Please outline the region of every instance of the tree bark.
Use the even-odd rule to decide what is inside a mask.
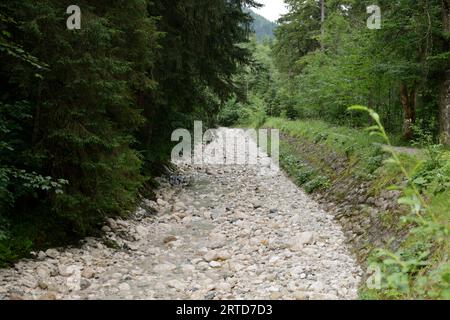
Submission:
[[[445,64],[444,63],[444,68],[441,82],[440,95],[439,107],[440,115],[440,140],[442,144],[449,146],[450,144],[450,60],[449,58]],[[450,15],[449,17],[450,9],[450,5],[449,0],[442,0],[442,4],[443,22],[444,32],[450,32]],[[446,42],[447,48],[450,46],[448,39]]]
[[[322,38],[320,42],[321,50],[324,51],[324,42],[325,28],[324,23],[325,25],[325,0],[321,0],[321,38]]]
[[[400,89],[402,108],[403,106],[403,135],[404,139],[409,140],[413,138],[414,134],[413,130],[413,126],[416,120],[416,112],[417,90],[413,84],[410,89],[405,83],[402,83]]]
[[[441,89],[440,108],[440,137],[441,143],[445,145],[450,146],[450,72],[448,69],[442,83]]]
[[[37,142],[40,130],[41,109],[42,101],[42,80],[39,80],[38,89],[38,94],[37,99],[36,108],[34,116],[34,121],[32,135],[32,145],[34,146]]]

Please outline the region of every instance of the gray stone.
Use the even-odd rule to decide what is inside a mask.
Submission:
[[[218,255],[216,251],[208,251],[203,257],[205,261],[210,262],[217,259],[218,257]]]
[[[167,284],[169,288],[173,288],[177,290],[184,290],[185,286],[185,284],[178,280],[175,280],[175,279],[167,282]]]
[[[36,269],[36,274],[37,274],[39,278],[44,279],[48,278],[50,275],[50,271],[47,267],[41,266]]]
[[[81,290],[85,290],[91,286],[91,282],[89,280],[85,279],[81,279],[80,282],[80,288]]]
[[[44,253],[49,257],[55,259],[57,259],[59,256],[59,252],[55,249],[49,249]]]
[[[46,252],[40,251],[38,254],[37,259],[41,261],[45,259],[47,256],[45,253]]]

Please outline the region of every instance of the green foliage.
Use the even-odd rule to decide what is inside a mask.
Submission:
[[[436,190],[430,187],[433,183],[427,183],[426,177],[430,177],[431,180],[440,179],[441,175],[424,175],[427,169],[447,167],[450,162],[446,163],[440,162],[444,155],[439,151],[426,161],[417,173],[417,166],[411,175],[407,169],[396,151],[392,148],[386,148],[392,156],[386,162],[396,165],[407,179],[409,184],[405,187],[396,187],[403,190],[403,197],[399,199],[399,203],[408,207],[411,215],[403,217],[402,221],[405,225],[412,224],[413,226],[407,239],[395,252],[381,248],[375,251],[370,260],[371,264],[379,269],[381,273],[381,281],[378,294],[382,297],[389,298],[433,298],[448,299],[450,291],[450,264],[448,260],[450,229],[450,213],[448,205],[444,211],[437,211],[424,196],[424,194],[430,196],[429,190],[434,194]],[[391,146],[391,142],[385,131],[378,114],[371,109],[360,106],[353,106],[349,110],[363,111],[368,113],[377,125],[368,128],[370,135],[383,137],[387,145]],[[448,188],[441,191],[449,195]],[[445,178],[450,180],[450,174]]]
[[[320,1],[312,1],[288,0],[287,3],[290,10],[280,21],[273,47],[274,62],[278,72],[279,84],[276,94],[278,98],[283,100],[283,107],[289,111],[283,114],[291,119],[302,118],[320,119],[333,123],[360,127],[367,123],[367,117],[363,114],[357,116],[347,112],[347,106],[357,104],[368,105],[377,111],[390,133],[407,137],[404,120],[419,124],[436,139],[439,131],[439,85],[445,65],[448,64],[448,45],[442,34],[442,15],[444,2],[436,1],[379,1],[378,5],[382,8],[382,28],[378,30],[369,30],[366,25],[367,16],[366,7],[374,3],[365,0],[347,1],[326,1],[326,18],[322,33],[320,19]],[[297,111],[292,117],[292,109]],[[440,60],[440,65],[434,59]]]
[[[218,122],[225,126],[232,126],[238,123],[243,119],[247,118],[249,114],[246,114],[246,110],[243,105],[243,104],[237,101],[237,97],[234,96],[224,103],[218,116]]]
[[[170,156],[172,130],[181,127],[191,128],[193,120],[204,120],[209,126],[214,125],[219,106],[236,92],[233,75],[250,61],[249,49],[236,44],[246,42],[250,30],[251,16],[243,9],[258,5],[253,0],[239,1],[150,1],[146,0],[116,1],[81,1],[77,3],[82,9],[82,26],[80,30],[67,30],[65,11],[68,5],[65,1],[53,0],[37,2],[14,0],[0,3],[0,177],[0,263],[5,263],[27,254],[30,248],[40,248],[77,240],[81,236],[94,233],[105,217],[126,215],[135,208],[140,193],[149,194],[147,188],[152,186],[153,176],[161,173]]]
[[[287,133],[291,136],[302,138],[317,144],[325,145],[332,150],[349,159],[351,165],[355,166],[352,171],[359,176],[367,179],[371,179],[374,172],[382,166],[385,154],[380,145],[381,139],[375,136],[368,136],[359,130],[342,126],[334,126],[326,122],[315,120],[300,120],[290,121],[278,118],[269,118],[266,123],[267,126],[279,129]],[[391,174],[396,176],[396,173]]]
[[[313,179],[305,184],[304,187],[305,191],[309,193],[313,193],[315,191],[319,189],[326,189],[330,187],[331,183],[329,178],[325,176],[319,175]]]
[[[449,249],[450,195],[449,188],[443,188],[436,192],[435,186],[442,184],[442,177],[449,178],[448,167],[449,159],[448,150],[437,147],[430,147],[435,153],[420,155],[416,158],[406,154],[398,154],[396,149],[381,146],[380,142],[388,143],[386,132],[379,130],[380,118],[375,112],[370,111],[376,125],[369,128],[370,135],[366,132],[344,127],[335,127],[323,122],[302,120],[292,121],[276,118],[269,118],[264,126],[279,129],[291,139],[317,145],[317,149],[326,147],[330,150],[349,157],[349,168],[341,174],[349,174],[369,179],[374,189],[370,191],[377,195],[381,190],[393,189],[392,183],[398,185],[394,189],[402,189],[404,194],[399,202],[412,213],[403,217],[397,229],[409,231],[408,238],[393,252],[384,248],[374,251],[367,263],[381,271],[381,289],[362,289],[361,297],[369,299],[408,299],[413,298],[448,299],[449,287],[449,268],[448,255]],[[320,155],[307,154],[296,149],[295,144],[288,142],[281,142],[281,166],[291,176],[295,183],[302,186],[309,192],[326,189],[336,177],[323,165]],[[414,181],[425,173],[430,179],[430,183],[419,185]],[[392,227],[392,211],[384,214],[383,221]],[[405,174],[408,178],[408,185],[403,184]],[[358,110],[368,110],[363,107],[353,107]],[[349,148],[352,143],[354,148]],[[347,137],[351,137],[347,143]]]
[[[312,193],[319,190],[327,189],[330,185],[330,178],[321,174],[319,170],[314,168],[305,162],[301,160],[296,156],[294,154],[287,145],[283,143],[281,147],[280,162],[281,166],[289,175],[294,181],[297,185],[302,186],[307,193]]]
[[[449,155],[444,150],[442,146],[438,146],[428,146],[427,159],[418,166],[411,178],[413,183],[417,186],[419,190],[429,192],[433,196],[446,191],[450,189],[450,162],[448,158]]]

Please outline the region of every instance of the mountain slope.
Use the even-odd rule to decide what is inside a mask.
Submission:
[[[252,11],[250,11],[250,13],[253,19],[254,19],[252,27],[257,37],[258,41],[262,41],[263,39],[268,38],[273,39],[274,37],[274,31],[277,26],[277,24],[268,20],[260,15]]]

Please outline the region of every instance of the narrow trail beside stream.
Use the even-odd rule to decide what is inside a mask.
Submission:
[[[177,182],[162,180],[158,202],[146,201],[131,220],[109,220],[103,231],[109,240],[89,238],[78,248],[51,249],[40,253],[32,260],[23,260],[16,264],[15,268],[0,270],[0,299],[249,299],[356,299],[358,286],[362,272],[346,246],[344,234],[332,215],[320,209],[318,204],[300,189],[281,171],[274,171],[270,158],[263,157],[259,166],[206,166],[180,165]],[[150,206],[159,212],[155,215],[149,214]]]

